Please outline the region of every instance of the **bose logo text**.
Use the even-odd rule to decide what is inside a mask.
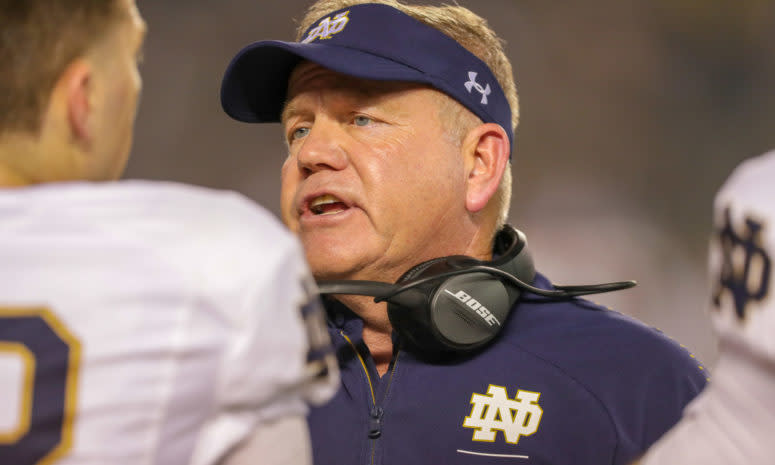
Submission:
[[[445,289],[446,293],[456,298],[461,302],[465,304],[473,310],[487,322],[491,326],[496,325],[500,326],[501,325],[499,321],[488,309],[475,299],[462,290],[455,293],[450,292],[449,290]]]

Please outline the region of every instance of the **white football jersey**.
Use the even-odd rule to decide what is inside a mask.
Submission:
[[[239,194],[171,183],[128,181],[108,184],[70,183],[0,190],[0,464],[105,465],[211,465],[267,420],[306,413],[306,401],[322,402],[331,397],[339,382],[334,369],[321,376],[310,375],[310,348],[321,352],[322,312],[298,242],[274,217]]]
[[[651,449],[641,461],[641,465],[691,464],[714,465],[769,465],[775,462],[775,443],[771,437],[775,427],[775,294],[772,265],[775,258],[775,151],[742,163],[732,174],[717,195],[714,206],[714,232],[710,247],[709,265],[712,293],[711,314],[720,342],[720,356],[709,385],[687,408],[683,419]]]

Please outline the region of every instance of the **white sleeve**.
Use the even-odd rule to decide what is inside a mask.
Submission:
[[[320,382],[317,377],[310,376],[307,363],[309,348],[308,336],[302,312],[312,298],[314,302],[318,297],[308,292],[309,274],[298,242],[289,235],[262,247],[273,249],[264,251],[261,262],[256,263],[258,270],[247,289],[235,322],[234,333],[229,340],[218,381],[215,415],[202,430],[191,465],[211,465],[232,448],[264,425],[285,417],[305,416],[307,411],[305,399],[310,388]],[[325,400],[332,395],[337,385],[329,375],[325,380]]]
[[[775,427],[775,366],[762,360],[757,360],[744,353],[740,353],[734,348],[724,348],[723,354],[718,363],[713,379],[704,392],[688,406],[681,422],[656,443],[640,461],[640,465],[692,464],[705,465],[771,465],[775,456],[775,443],[771,437]]]
[[[231,451],[218,465],[254,465],[261,463],[276,465],[312,465],[311,448],[309,442],[309,432],[305,416],[289,416],[265,424]]]

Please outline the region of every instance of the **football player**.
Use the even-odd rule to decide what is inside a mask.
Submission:
[[[302,464],[310,462],[306,421],[307,401],[324,402],[338,383],[314,286],[298,243],[273,216],[238,194],[176,184],[135,181],[110,182],[121,176],[130,148],[140,84],[138,62],[146,27],[133,0],[0,0],[0,335],[0,463],[18,465],[146,464],[150,465],[275,464]]]
[[[689,405],[681,422],[654,445],[641,461],[640,465],[686,464],[721,465],[759,465],[772,464],[775,456],[775,444],[771,437],[775,427],[775,302],[772,275],[775,250],[775,151],[743,163],[734,171],[716,196],[714,207],[714,232],[710,246],[709,263],[712,290],[711,303],[712,318],[720,340],[720,354],[713,378],[703,393]]]

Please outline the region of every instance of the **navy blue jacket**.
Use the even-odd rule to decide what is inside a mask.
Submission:
[[[475,356],[442,363],[426,363],[397,346],[388,372],[380,378],[361,336],[364,322],[340,304],[328,305],[329,328],[341,366],[342,388],[330,403],[311,410],[309,420],[315,465],[474,465],[479,464],[624,465],[633,460],[680,418],[684,406],[704,388],[707,374],[688,351],[658,331],[628,317],[582,300],[550,301],[533,295],[518,302],[495,342]],[[539,274],[534,285],[549,289],[550,283]]]

